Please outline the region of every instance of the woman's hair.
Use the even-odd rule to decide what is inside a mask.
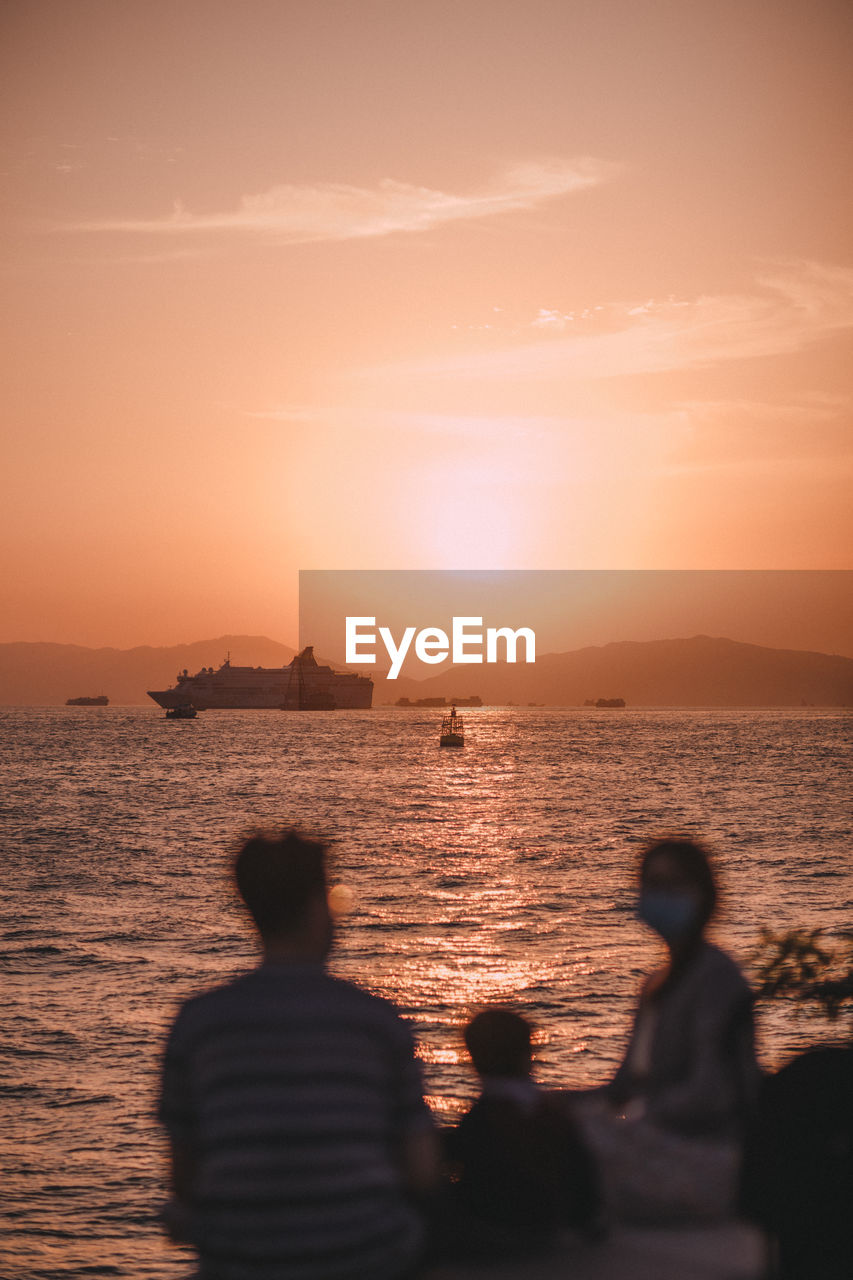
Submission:
[[[717,903],[718,894],[715,878],[707,851],[702,846],[691,839],[683,837],[666,837],[653,842],[646,847],[641,858],[640,871],[641,881],[645,879],[649,864],[659,856],[667,858],[677,867],[679,872],[699,892],[701,905],[700,923],[703,927],[713,914]]]

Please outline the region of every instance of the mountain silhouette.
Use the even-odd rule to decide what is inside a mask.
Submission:
[[[64,644],[20,642],[0,644],[0,705],[47,705],[65,702],[68,697],[106,693],[112,704],[127,705],[143,704],[154,705],[147,696],[147,690],[167,688],[175,683],[176,674],[185,668],[194,673],[204,666],[218,668],[229,652],[234,665],[282,666],[290,662],[295,652],[293,648],[262,636],[226,635],[217,638],[168,647],[143,646],[129,649],[93,648]]]
[[[778,649],[701,635],[690,638],[635,642],[623,641],[566,652],[538,655],[535,664],[482,665],[451,668],[421,682],[410,679],[376,680],[374,704],[408,697],[480,695],[484,703],[528,702],[572,706],[600,698],[624,698],[629,705],[668,706],[744,706],[853,705],[853,659],[814,652]]]
[[[706,636],[688,638],[637,642],[623,641],[566,652],[540,655],[532,666],[522,663],[450,667],[424,681],[403,677],[391,682],[375,669],[361,668],[375,680],[374,707],[401,698],[479,695],[485,704],[528,703],[575,706],[600,698],[624,698],[629,706],[853,706],[853,658],[812,652],[779,649]],[[68,697],[105,693],[114,705],[152,705],[146,690],[172,686],[179,670],[197,671],[203,666],[218,667],[230,651],[232,665],[285,666],[294,657],[295,649],[263,636],[227,635],[189,644],[166,647],[143,646],[125,650],[27,642],[0,644],[0,705],[62,705]]]

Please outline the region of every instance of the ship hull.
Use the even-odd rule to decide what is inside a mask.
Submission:
[[[199,710],[279,709],[294,710],[302,709],[296,700],[287,701],[287,688],[252,693],[220,690],[211,692],[198,690],[194,692],[171,689],[160,691],[148,691],[148,695],[160,706],[167,709],[190,705]],[[334,688],[330,695],[336,709],[369,709],[372,705],[372,687],[366,691],[362,690],[346,692]],[[319,701],[312,707],[309,699],[307,709],[319,709]],[[328,706],[321,709],[333,709]]]

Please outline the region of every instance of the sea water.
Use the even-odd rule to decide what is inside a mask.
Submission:
[[[701,836],[714,852],[723,894],[714,936],[747,966],[762,926],[843,932],[851,918],[850,712],[826,710],[467,709],[465,748],[439,750],[440,712],[385,710],[331,713],[209,712],[192,721],[166,721],[157,708],[19,708],[0,711],[4,1037],[0,1055],[1,1140],[4,1212],[0,1231],[0,1274],[12,1277],[177,1277],[188,1273],[188,1256],[164,1244],[155,1216],[164,1194],[162,1137],[153,1118],[164,1032],[180,1000],[255,963],[254,944],[225,873],[230,852],[247,827],[293,823],[331,840],[333,879],[349,888],[352,907],[339,929],[332,968],[396,1002],[415,1029],[431,1104],[443,1122],[459,1114],[474,1092],[460,1033],[473,1011],[496,1002],[525,1011],[536,1026],[538,1076],[549,1085],[587,1086],[607,1080],[622,1052],[640,977],[661,959],[660,946],[635,918],[637,854],[649,836],[668,830]],[[805,1043],[843,1033],[783,1005],[758,1007],[759,1050],[768,1069]]]

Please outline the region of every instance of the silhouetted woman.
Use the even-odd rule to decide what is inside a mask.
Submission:
[[[760,1078],[753,1047],[752,994],[738,966],[727,954],[706,940],[703,932],[716,906],[717,890],[707,855],[700,846],[686,839],[666,839],[652,844],[642,856],[638,916],[663,939],[669,952],[668,963],[644,981],[625,1058],[606,1092],[629,1116],[640,1117],[683,1136],[741,1137],[751,1107],[756,1099]]]
[[[687,839],[669,838],[650,845],[641,861],[638,915],[665,941],[668,962],[643,983],[626,1054],[612,1081],[580,1112],[588,1137],[598,1155],[611,1206],[618,1216],[645,1219],[720,1217],[734,1210],[742,1137],[761,1079],[754,1055],[751,990],[733,959],[705,939],[705,928],[716,906],[717,892],[708,857],[700,846]]]

